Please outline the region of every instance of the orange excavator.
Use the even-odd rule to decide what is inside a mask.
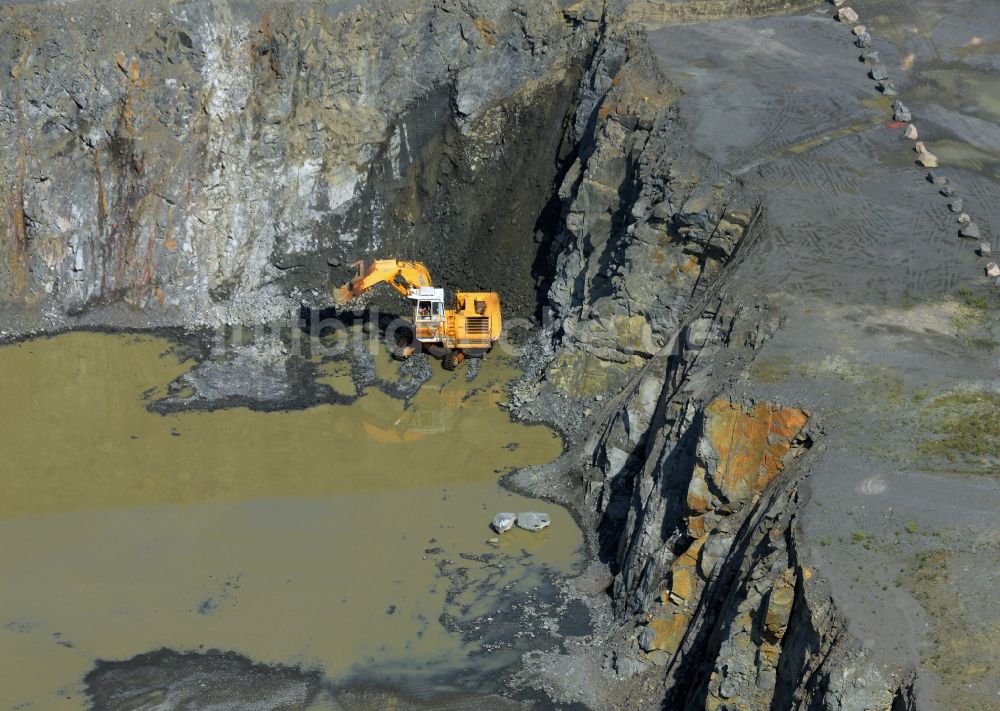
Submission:
[[[425,345],[431,354],[442,358],[444,367],[451,371],[467,357],[478,357],[489,351],[500,336],[502,325],[500,299],[496,292],[456,292],[454,309],[446,309],[444,303],[444,289],[434,287],[428,269],[422,263],[390,259],[374,260],[367,267],[363,261],[352,263],[357,274],[344,285],[333,289],[332,294],[337,304],[344,304],[379,284],[386,283],[404,297],[414,302],[414,331],[416,340]],[[394,347],[393,357],[404,361],[416,351],[414,345],[404,344]]]

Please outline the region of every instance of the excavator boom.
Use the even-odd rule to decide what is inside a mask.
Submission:
[[[337,304],[343,304],[381,283],[387,283],[401,295],[407,298],[413,289],[432,286],[432,281],[428,270],[423,263],[390,259],[374,260],[366,269],[363,260],[351,264],[357,271],[356,276],[342,286],[333,288],[332,294]]]

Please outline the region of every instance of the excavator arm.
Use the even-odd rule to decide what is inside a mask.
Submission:
[[[374,260],[367,268],[362,260],[351,265],[357,270],[356,276],[342,286],[333,288],[332,294],[337,304],[343,304],[381,283],[387,283],[404,297],[408,296],[411,289],[433,285],[427,267],[421,263],[390,259]]]

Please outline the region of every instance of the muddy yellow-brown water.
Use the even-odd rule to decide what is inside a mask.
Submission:
[[[161,388],[188,367],[172,355],[169,341],[153,337],[74,333],[0,348],[0,428],[3,444],[0,465],[0,707],[78,709],[87,706],[82,679],[97,659],[124,659],[156,648],[233,650],[261,662],[320,667],[331,680],[369,674],[400,681],[462,669],[478,647],[442,626],[441,614],[490,614],[494,590],[538,586],[542,570],[570,574],[581,561],[582,535],[566,511],[506,492],[498,484],[498,471],[548,461],[560,454],[560,441],[549,429],[514,424],[497,404],[514,369],[498,357],[487,358],[476,382],[439,370],[408,406],[372,390],[351,406],[331,405],[275,414],[238,409],[163,416],[146,411],[150,388]],[[494,549],[487,524],[495,511],[540,510],[551,513],[553,526],[539,533],[509,531]],[[450,561],[458,561],[469,576],[461,593],[448,595]],[[477,666],[510,663],[510,654],[477,655]]]

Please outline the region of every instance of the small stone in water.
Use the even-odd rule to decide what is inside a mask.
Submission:
[[[502,512],[495,515],[491,523],[491,527],[498,533],[502,533],[510,529],[514,526],[516,518],[515,514],[510,512]]]
[[[518,514],[516,523],[519,528],[531,531],[539,531],[550,525],[550,518],[548,514],[537,512],[524,512]]]

